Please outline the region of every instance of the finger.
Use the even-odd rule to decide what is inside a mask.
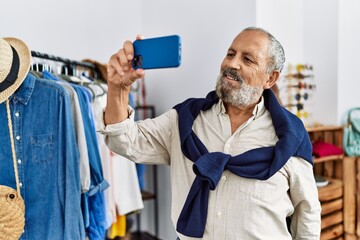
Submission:
[[[134,53],[133,43],[130,41],[125,41],[123,45],[124,53],[128,61],[131,61],[133,59]]]
[[[131,77],[132,81],[135,81],[137,79],[143,78],[145,74],[145,71],[142,69],[138,69],[136,70],[131,73]]]
[[[117,55],[118,61],[122,69],[122,71],[128,71],[130,69],[129,66],[129,62],[126,56],[125,50],[124,49],[120,49]]]
[[[122,76],[124,74],[123,71],[123,70],[119,61],[118,54],[113,54],[115,55],[112,55],[109,61],[108,66],[108,71],[111,76],[109,77],[115,76],[113,75],[118,74]]]
[[[139,34],[136,36],[136,40],[140,40],[144,39],[144,35]]]

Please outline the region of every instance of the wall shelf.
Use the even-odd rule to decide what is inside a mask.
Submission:
[[[333,155],[319,158],[315,158],[313,159],[315,164],[318,163],[331,161],[342,160],[344,157],[343,153],[342,155]]]
[[[344,181],[343,177],[345,172],[344,163],[343,165],[344,155],[342,154],[340,155],[332,155],[319,158],[314,158],[314,174],[323,176],[329,181],[329,185],[322,187],[318,187],[318,193],[322,208],[321,219],[321,233],[320,240],[343,239],[345,232],[344,224],[348,215],[344,208],[345,198],[346,200]],[[343,128],[340,126],[321,126],[308,128],[307,129],[309,136],[312,142],[320,141],[335,145],[336,146],[342,148],[343,132]]]

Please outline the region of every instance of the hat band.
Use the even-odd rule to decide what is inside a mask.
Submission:
[[[5,90],[15,83],[15,82],[18,77],[18,75],[20,63],[18,54],[15,49],[11,46],[13,54],[13,59],[10,71],[6,78],[5,78],[3,82],[0,83],[0,92],[4,91]]]

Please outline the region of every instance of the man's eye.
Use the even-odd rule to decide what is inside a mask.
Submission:
[[[247,62],[253,62],[250,58],[246,57],[244,57],[244,61]]]
[[[227,53],[226,56],[226,57],[230,58],[234,57],[235,54],[231,53]]]

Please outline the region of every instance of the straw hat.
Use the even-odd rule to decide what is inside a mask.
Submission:
[[[31,59],[31,53],[27,45],[22,41],[18,39],[14,38],[0,38],[0,103],[4,102],[7,99],[17,90],[24,80],[26,76],[29,71]]]

